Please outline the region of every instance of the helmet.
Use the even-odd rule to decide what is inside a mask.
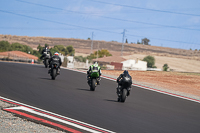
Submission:
[[[49,49],[49,46],[45,46],[45,49]]]
[[[124,75],[128,75],[129,74],[127,70],[126,69],[123,73]]]
[[[58,52],[56,52],[53,54],[58,56],[59,55]]]
[[[96,60],[94,63],[95,66],[98,66],[98,64]]]

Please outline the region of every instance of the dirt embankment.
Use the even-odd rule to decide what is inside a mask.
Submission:
[[[140,84],[141,84],[152,87],[163,89],[166,91],[168,91],[176,94],[182,94],[188,96],[194,96],[200,99],[200,74],[188,73],[167,72],[163,72],[147,71],[129,71],[129,73],[132,77],[133,82]],[[102,73],[105,74],[117,76],[119,76],[124,71],[108,70],[102,70]]]
[[[12,59],[31,59],[38,60],[38,57],[34,56],[35,55],[28,54],[24,52],[18,51],[9,51],[7,52],[0,52],[0,57],[6,57]]]

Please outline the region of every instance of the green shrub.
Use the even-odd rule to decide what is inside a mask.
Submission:
[[[0,52],[10,51],[10,43],[7,41],[0,41]]]
[[[143,61],[146,61],[147,63],[147,67],[150,68],[157,68],[155,65],[154,67],[155,63],[155,58],[154,57],[149,55],[149,56],[144,57]]]
[[[167,71],[169,67],[168,68],[168,64],[164,64],[163,67],[163,71]]]
[[[100,58],[101,58],[105,56],[107,57],[108,56],[112,56],[112,54],[110,54],[108,50],[104,49],[96,51],[94,53],[89,55],[88,57],[87,55],[87,59],[90,60],[97,58],[97,54],[99,59]]]
[[[14,43],[10,44],[9,42],[5,41],[0,41],[0,52],[13,51],[21,51],[27,53],[29,53],[38,57],[42,56],[41,55],[40,52],[37,51],[32,49],[30,46],[19,44],[21,43]],[[38,48],[40,46],[39,44]]]

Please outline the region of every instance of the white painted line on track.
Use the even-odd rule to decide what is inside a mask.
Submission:
[[[175,97],[191,101],[195,102],[200,103],[200,100],[195,99],[184,96],[182,96],[180,95],[167,92],[152,88],[136,84],[133,83],[132,86],[138,87],[144,89],[149,90],[163,94],[169,95]],[[62,67],[64,69],[70,70],[82,73],[85,73],[86,75],[86,72],[75,69],[66,68]],[[101,77],[112,81],[116,81],[116,79],[105,76],[101,76]]]
[[[62,123],[67,124],[71,126],[73,126],[80,129],[94,133],[102,133],[97,131],[81,126],[70,122],[54,117],[49,115],[48,115],[38,112],[26,107],[20,106],[18,107],[6,108],[6,110],[12,109],[17,110],[21,110],[29,112],[33,114],[34,114],[44,117],[57,121]]]
[[[69,121],[67,122],[72,121],[72,123],[67,125],[71,125],[73,126],[76,122],[77,124],[73,127],[77,127],[77,128],[85,130],[87,127],[87,131],[91,130],[91,131],[93,132],[92,133],[95,131],[96,133],[115,133],[115,132],[99,127],[83,122],[67,117],[54,113],[48,111],[32,106],[22,103],[6,98],[0,96],[0,100],[10,103],[20,106],[21,107],[6,108],[9,109],[23,109],[27,111],[33,110],[30,112],[34,112],[36,115],[35,111],[36,112],[39,114],[36,114],[42,116],[43,113],[43,115],[43,116],[48,118],[50,119],[53,118],[49,116],[54,116],[54,120],[55,119],[57,118],[61,118],[58,120],[64,120],[65,119]],[[42,114],[41,114],[38,112],[43,112]],[[93,130],[94,128],[94,131],[92,131]],[[61,121],[63,122],[65,121]],[[99,129],[99,132],[98,131]]]

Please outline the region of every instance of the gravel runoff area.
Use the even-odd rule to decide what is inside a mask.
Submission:
[[[0,132],[3,133],[48,133],[63,133],[62,131],[46,126],[36,123],[33,122],[26,119],[24,119],[14,115],[14,114],[1,110],[4,108],[14,107],[13,106],[12,104],[9,104],[0,100],[0,108],[1,106],[0,115]]]

